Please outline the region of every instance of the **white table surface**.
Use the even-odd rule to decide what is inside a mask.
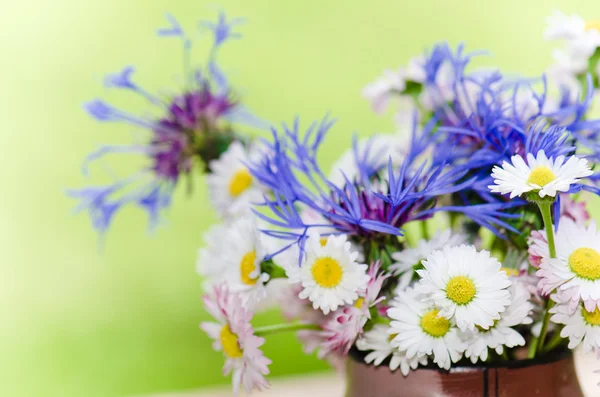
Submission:
[[[259,397],[342,397],[344,390],[344,381],[342,377],[332,373],[319,373],[315,374],[294,377],[269,379],[272,385],[270,389],[261,393],[256,392],[251,395]],[[600,360],[596,360],[595,356],[576,353],[576,364],[585,397],[600,397],[600,373],[594,373],[595,370],[600,370]],[[219,387],[194,391],[156,394],[149,396],[136,396],[139,397],[229,397],[233,396],[229,387]]]

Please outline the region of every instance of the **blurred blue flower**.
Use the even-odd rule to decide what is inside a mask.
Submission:
[[[216,61],[217,50],[230,39],[240,38],[240,34],[233,31],[234,26],[241,24],[241,19],[226,20],[225,14],[220,13],[217,23],[202,22],[201,26],[212,30],[214,34],[212,47],[204,69],[190,70],[189,65],[192,42],[178,21],[171,14],[166,15],[168,26],[157,30],[159,36],[181,38],[183,45],[184,56],[185,84],[179,95],[165,99],[146,90],[135,82],[134,76],[135,68],[130,65],[115,73],[107,74],[103,80],[106,87],[125,90],[141,96],[154,108],[156,116],[144,116],[114,106],[102,99],[94,99],[84,105],[84,109],[97,121],[125,123],[148,131],[150,135],[147,144],[101,146],[84,160],[83,171],[87,174],[90,163],[110,154],[125,153],[143,155],[149,164],[134,175],[103,186],[69,190],[67,194],[80,202],[76,210],[88,210],[95,230],[106,232],[115,214],[121,208],[131,204],[143,209],[148,215],[151,229],[158,224],[162,212],[169,207],[173,190],[182,176],[190,177],[194,166],[199,163],[204,167],[226,150],[230,142],[238,138],[233,122],[262,127],[261,121],[239,103],[234,92]]]

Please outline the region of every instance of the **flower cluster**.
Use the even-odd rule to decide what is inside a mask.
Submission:
[[[207,67],[176,96],[165,103],[132,83],[130,68],[107,79],[108,84],[140,94],[167,112],[152,119],[137,117],[97,100],[86,107],[98,120],[128,122],[150,130],[153,138],[144,146],[103,148],[89,157],[90,161],[111,152],[132,151],[146,155],[152,165],[133,177],[107,186],[72,192],[90,212],[97,228],[105,231],[115,211],[129,201],[147,209],[153,221],[168,204],[174,187],[181,175],[190,175],[195,164],[202,164],[212,201],[223,221],[206,232],[196,267],[208,292],[204,303],[217,322],[201,324],[225,358],[224,373],[232,373],[235,393],[242,385],[246,391],[266,388],[269,361],[260,350],[268,334],[295,330],[306,351],[339,364],[349,353],[371,365],[385,365],[406,375],[423,365],[449,369],[455,365],[495,365],[500,362],[536,358],[583,344],[584,350],[600,352],[600,235],[586,208],[586,195],[600,194],[595,166],[600,160],[600,122],[590,110],[597,84],[600,35],[595,24],[586,24],[579,18],[556,14],[549,19],[548,39],[566,39],[566,50],[558,54],[562,73],[578,84],[556,79],[552,74],[535,78],[506,77],[499,69],[471,70],[471,60],[480,54],[441,43],[397,70],[390,70],[363,90],[375,111],[382,114],[393,101],[399,104],[398,121],[410,123],[409,134],[378,134],[367,140],[348,139],[348,149],[329,171],[319,161],[320,147],[335,124],[329,116],[302,128],[299,119],[270,128],[271,137],[258,142],[242,138],[234,121],[255,121],[240,103],[214,60],[214,53],[226,40],[240,36],[232,30],[239,20],[202,25],[214,32],[214,44]],[[288,323],[254,328],[251,324],[253,313],[278,303]],[[191,42],[172,18],[170,27],[160,33],[182,37],[187,55]],[[150,175],[151,182],[140,185],[143,176]]]

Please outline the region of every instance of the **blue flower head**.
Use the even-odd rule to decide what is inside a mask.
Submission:
[[[178,37],[183,44],[185,77],[184,85],[179,94],[171,98],[165,98],[141,87],[135,80],[135,68],[130,65],[115,73],[107,74],[103,80],[106,87],[125,90],[144,98],[153,110],[153,116],[144,116],[113,105],[102,99],[95,99],[83,105],[90,116],[100,122],[123,123],[149,131],[148,143],[141,145],[104,145],[85,158],[83,170],[86,175],[90,164],[98,159],[112,154],[121,153],[141,155],[147,159],[147,165],[137,173],[124,179],[118,179],[107,185],[68,191],[68,195],[80,201],[76,209],[88,211],[95,229],[105,233],[119,208],[132,204],[148,212],[150,227],[158,225],[162,211],[169,207],[173,191],[182,176],[191,177],[192,170],[198,163],[205,170],[209,162],[219,156],[237,136],[236,122],[259,126],[263,125],[238,100],[225,75],[219,67],[216,58],[218,50],[229,40],[242,37],[233,29],[244,21],[240,19],[227,20],[223,12],[216,23],[202,21],[200,26],[213,32],[213,44],[203,69],[192,70],[189,66],[192,41],[177,20],[167,13],[167,26],[157,30],[160,37]]]
[[[304,242],[311,229],[327,234],[344,233],[361,242],[381,242],[402,235],[402,226],[411,221],[426,219],[441,210],[464,212],[472,211],[474,221],[499,233],[497,227],[511,227],[500,218],[506,216],[501,211],[509,205],[498,204],[471,209],[456,207],[436,207],[438,197],[459,191],[472,184],[474,179],[464,178],[468,170],[463,168],[448,168],[445,163],[423,162],[420,158],[420,154],[440,143],[440,134],[435,131],[436,121],[429,122],[421,131],[414,127],[408,153],[400,167],[393,166],[391,159],[385,169],[378,169],[370,162],[369,145],[362,151],[358,151],[356,144],[353,150],[359,174],[352,180],[347,178],[344,187],[337,186],[326,177],[317,160],[318,149],[334,121],[326,117],[319,122],[313,123],[305,132],[301,131],[298,118],[290,127],[284,123],[280,129],[272,129],[273,141],[266,144],[270,146],[270,152],[258,161],[248,165],[253,176],[273,192],[273,197],[265,197],[263,205],[267,211],[256,211],[257,215],[277,229],[263,231],[268,235],[288,241],[284,249],[298,244],[301,254]],[[308,208],[320,215],[322,222],[308,223],[299,215],[298,208]],[[373,180],[374,175],[386,175],[383,181]]]
[[[448,91],[448,82],[444,81],[445,87],[441,87],[436,76],[442,64],[451,65],[451,95],[445,95],[446,102],[436,103],[433,111],[439,123],[439,133],[443,135],[445,144],[434,149],[433,159],[438,162],[465,169],[467,178],[474,178],[474,183],[464,185],[464,189],[456,192],[455,196],[466,205],[497,203],[499,198],[489,194],[487,185],[491,184],[491,169],[515,155],[523,156],[543,150],[550,157],[575,154],[576,142],[592,148],[593,156],[600,156],[600,145],[596,144],[600,124],[599,120],[585,120],[591,101],[591,84],[589,80],[587,94],[579,101],[565,100],[572,97],[569,93],[563,94],[562,100],[553,106],[548,100],[546,78],[536,79],[508,78],[499,71],[470,72],[466,69],[475,53],[465,54],[461,45],[454,51],[445,44],[439,44],[425,58],[426,85],[429,90],[435,92]]]

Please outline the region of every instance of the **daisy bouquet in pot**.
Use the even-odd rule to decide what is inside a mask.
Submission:
[[[400,104],[400,121],[405,122],[408,107],[411,117],[409,137],[382,134],[366,141],[351,140],[350,147],[329,173],[318,162],[318,151],[334,122],[328,117],[303,127],[299,119],[273,128],[262,155],[245,162],[252,178],[266,193],[250,212],[208,231],[198,259],[198,270],[205,278],[208,292],[203,300],[216,321],[200,324],[225,357],[224,373],[232,374],[234,391],[266,388],[270,361],[259,349],[273,332],[296,332],[308,352],[337,364],[348,354],[375,366],[385,365],[405,376],[422,365],[448,370],[453,366],[533,359],[582,345],[586,351],[600,351],[600,235],[586,208],[585,196],[600,193],[593,168],[598,160],[598,134],[600,122],[589,115],[597,78],[588,73],[576,88],[542,77],[538,79],[509,78],[497,70],[470,71],[468,66],[475,53],[441,44],[366,87],[365,94],[378,112],[394,101]],[[269,301],[277,301],[289,323],[253,328],[252,315]]]

